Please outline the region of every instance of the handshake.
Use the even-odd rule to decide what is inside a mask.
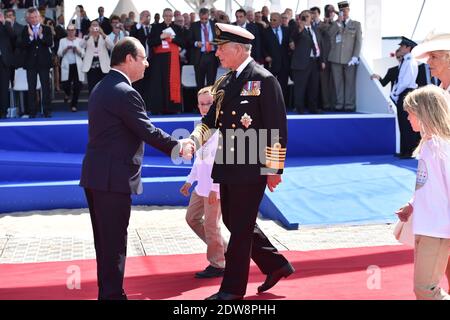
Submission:
[[[188,138],[186,139],[182,139],[178,141],[180,147],[179,156],[184,158],[186,160],[190,160],[192,159],[194,154],[196,151],[196,147],[195,143],[192,139]]]

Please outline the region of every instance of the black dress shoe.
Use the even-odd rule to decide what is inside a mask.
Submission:
[[[274,286],[279,282],[281,278],[286,278],[296,271],[295,270],[291,264],[289,263],[288,263],[279,269],[267,275],[267,277],[265,281],[262,285],[258,287],[258,293],[261,293],[266,291],[270,289]]]
[[[211,266],[206,267],[206,268],[204,271],[198,272],[195,274],[195,278],[207,278],[222,277],[224,274],[224,269],[222,268],[217,268],[210,265]]]
[[[206,300],[230,300],[228,301],[237,300],[243,300],[243,296],[239,295],[237,295],[221,292],[219,290],[219,292],[205,299]]]

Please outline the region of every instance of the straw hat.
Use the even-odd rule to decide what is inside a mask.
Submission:
[[[417,46],[412,50],[412,54],[415,59],[422,62],[426,62],[428,58],[429,53],[435,51],[450,51],[450,32],[445,32],[431,31],[427,36],[422,43]]]

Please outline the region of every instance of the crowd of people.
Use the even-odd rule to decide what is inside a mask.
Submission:
[[[183,111],[183,97],[181,85],[182,65],[194,65],[197,90],[215,82],[220,64],[216,56],[217,46],[213,43],[215,23],[231,24],[231,20],[223,10],[201,8],[198,13],[182,13],[178,10],[166,9],[160,14],[156,13],[153,17],[147,9],[138,14],[132,12],[105,17],[103,7],[98,7],[98,16],[91,20],[81,4],[77,6],[70,21],[64,21],[64,15],[59,15],[55,21],[45,16],[45,7],[59,5],[63,1],[26,1],[7,1],[2,1],[5,11],[0,16],[0,31],[3,35],[1,43],[9,41],[10,45],[2,44],[5,57],[11,51],[12,61],[3,61],[10,74],[10,81],[14,82],[14,68],[26,68],[29,88],[24,116],[36,117],[39,103],[43,106],[44,116],[51,117],[49,82],[53,78],[55,90],[64,89],[65,101],[73,112],[77,111],[79,94],[85,79],[90,93],[94,87],[110,70],[110,56],[113,45],[128,35],[140,40],[146,50],[146,57],[150,66],[146,71],[145,77],[134,85],[142,96],[151,114],[175,114]],[[338,12],[333,5],[325,5],[325,18],[321,19],[321,8],[315,7],[295,15],[289,7],[283,12],[270,12],[266,6],[259,11],[239,9],[235,13],[235,20],[232,24],[243,27],[254,35],[251,54],[255,61],[276,76],[282,89],[287,106],[291,106],[299,113],[320,113],[324,110],[333,111],[355,111],[355,77],[362,41],[361,24],[351,19],[349,4],[345,1],[338,4]],[[9,79],[1,82],[2,90],[0,116],[6,116]],[[16,22],[15,9],[30,7],[26,14],[27,27]],[[43,91],[40,103],[36,100],[36,74],[38,74]],[[289,78],[294,82],[293,91],[288,88]],[[48,77],[49,69],[53,70],[53,77]]]

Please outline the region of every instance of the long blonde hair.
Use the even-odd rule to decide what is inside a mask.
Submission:
[[[418,147],[414,152],[414,156],[417,156],[420,152],[424,144],[427,140],[432,139],[434,143],[438,144],[445,143],[450,143],[450,94],[441,88],[433,85],[429,85],[411,92],[407,95],[404,101],[404,110],[414,114],[417,118],[421,128],[420,132],[422,138]]]

